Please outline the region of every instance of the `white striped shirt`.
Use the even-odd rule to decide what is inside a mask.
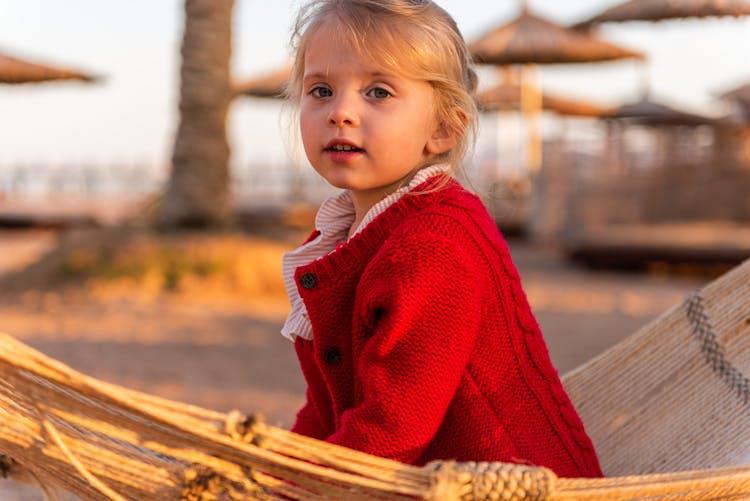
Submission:
[[[282,269],[285,285],[291,306],[291,310],[281,331],[282,335],[293,342],[296,337],[312,340],[312,329],[304,303],[300,297],[294,277],[296,269],[326,255],[335,250],[338,245],[348,240],[348,233],[355,219],[355,211],[350,192],[346,190],[325,200],[316,214],[315,227],[320,233],[315,239],[284,255]],[[445,163],[424,168],[416,173],[408,185],[397,190],[373,206],[365,215],[352,236],[360,232],[373,220],[404,195],[432,177],[451,172],[451,167]]]

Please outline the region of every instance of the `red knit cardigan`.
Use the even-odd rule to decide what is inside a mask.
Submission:
[[[564,477],[602,476],[594,448],[550,361],[545,344],[504,241],[480,200],[452,180],[446,187],[430,193],[404,196],[336,251],[297,269],[294,276],[312,324],[313,342],[298,338],[295,347],[307,385],[307,402],[299,412],[291,431],[369,453],[420,466],[436,458],[463,461],[503,461],[545,466]]]

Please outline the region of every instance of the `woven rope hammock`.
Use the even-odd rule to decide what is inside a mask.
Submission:
[[[237,412],[226,414],[169,401],[87,377],[37,352],[9,336],[0,334],[0,473],[36,480],[50,500],[67,491],[87,500],[238,500],[242,499],[343,500],[633,500],[750,500],[750,295],[750,264],[749,260],[668,311],[629,338],[565,377],[565,384],[596,445],[607,479],[560,479],[547,469],[508,464],[436,462],[419,469],[289,433]]]

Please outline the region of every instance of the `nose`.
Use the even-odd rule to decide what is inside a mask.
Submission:
[[[359,120],[358,113],[356,109],[356,105],[353,98],[345,96],[340,96],[331,103],[331,108],[328,117],[328,122],[330,126],[337,127],[342,127],[346,126],[355,127],[359,125]]]

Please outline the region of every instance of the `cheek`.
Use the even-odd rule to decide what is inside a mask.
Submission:
[[[305,112],[304,108],[300,110],[299,121],[299,127],[302,140],[305,145],[314,137],[316,132],[320,128],[315,127],[313,118],[309,112]]]

